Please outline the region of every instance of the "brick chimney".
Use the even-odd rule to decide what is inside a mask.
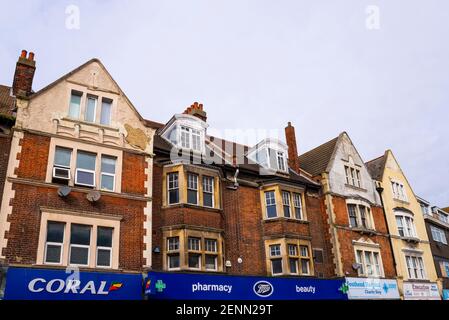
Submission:
[[[198,102],[194,102],[191,106],[186,109],[183,113],[195,116],[206,122],[207,120],[207,115],[205,111],[203,109],[203,104],[199,104]]]
[[[299,174],[300,170],[300,165],[298,155],[296,139],[295,130],[293,126],[292,127],[291,122],[288,122],[288,126],[285,129],[286,140],[288,147],[288,163],[289,167]]]
[[[19,98],[27,98],[31,94],[32,90],[32,84],[36,67],[35,68],[34,53],[30,51],[27,58],[27,50],[22,50],[21,54],[17,62],[14,76],[13,85],[13,95]]]

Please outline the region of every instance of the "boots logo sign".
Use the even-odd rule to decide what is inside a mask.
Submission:
[[[264,298],[268,297],[272,295],[274,291],[274,287],[273,286],[270,282],[266,281],[259,281],[255,283],[253,287],[254,293],[260,297]]]

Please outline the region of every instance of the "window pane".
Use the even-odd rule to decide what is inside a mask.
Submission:
[[[47,226],[47,236],[46,241],[49,242],[62,243],[63,241],[64,230],[65,224],[60,222],[58,222],[48,221]]]
[[[302,274],[309,274],[309,260],[307,259],[301,259],[301,270]]]
[[[298,264],[298,260],[296,259],[289,258],[291,259],[289,259],[290,273],[296,274],[297,272],[298,274],[298,266],[297,268]]]
[[[282,259],[273,259],[272,261],[271,259],[272,265],[272,272],[273,274],[277,274],[282,273]]]
[[[181,267],[180,266],[180,262],[179,255],[171,255],[168,257],[169,267],[170,269],[177,268]]]
[[[188,262],[189,268],[194,268],[199,269],[200,267],[200,260],[201,256],[197,254],[189,254],[188,258]]]
[[[95,171],[96,154],[79,151],[77,154],[77,168],[78,168]]]
[[[211,252],[216,252],[217,250],[217,241],[214,239],[206,239],[205,242],[206,251]]]
[[[104,99],[102,99],[101,117],[100,122],[101,124],[105,125],[109,125],[110,123],[111,115],[111,111],[112,101]]]
[[[101,189],[104,189],[112,191],[114,190],[114,177],[109,175],[102,175],[101,178]]]
[[[107,227],[98,227],[97,230],[97,246],[104,247],[112,247],[112,240],[113,228]]]
[[[101,171],[105,173],[115,174],[116,157],[114,157],[102,155],[101,160]]]
[[[100,266],[110,266],[111,250],[105,249],[98,249],[97,260],[97,265]]]
[[[213,207],[213,197],[211,193],[205,193],[204,192],[203,197],[204,206],[211,207]]]
[[[94,185],[94,173],[81,171],[77,171],[77,183],[81,184]]]
[[[179,201],[179,196],[178,189],[173,190],[169,191],[169,203],[171,204],[178,203]]]
[[[288,245],[289,253],[289,255],[293,256],[297,256],[298,254],[297,246],[295,245]]]
[[[72,150],[70,149],[58,147],[56,147],[55,152],[55,157],[54,164],[57,165],[66,167],[70,167],[71,154]]]
[[[178,250],[179,248],[179,237],[170,237],[172,238],[168,238],[168,250],[171,251]]]
[[[61,251],[62,247],[57,245],[47,245],[46,252],[46,262],[49,263],[60,263]]]
[[[197,204],[197,191],[193,190],[190,190],[189,188],[188,193],[188,203],[191,204]]]
[[[306,246],[300,246],[300,250],[301,256],[306,257],[310,256],[309,255],[308,247]]]
[[[216,267],[217,257],[213,255],[206,255],[205,258],[205,265],[206,269],[211,270],[216,270]]]
[[[69,109],[69,117],[77,119],[79,119],[80,113],[80,109],[81,95],[79,95],[75,93],[72,92],[71,97]]]
[[[348,208],[350,222],[350,226],[352,227],[356,227],[358,226],[357,219],[356,209],[356,205],[350,204],[349,203]]]
[[[189,237],[188,240],[188,246],[189,250],[194,250],[199,251],[200,249],[200,244],[201,240],[202,239],[198,238]]]
[[[70,260],[70,264],[88,265],[88,259],[89,249],[87,248],[73,247],[72,245],[71,249]]]
[[[71,238],[70,243],[73,244],[86,245],[90,245],[90,238],[91,226],[76,224],[72,224],[71,227]]]
[[[95,120],[96,107],[97,99],[93,97],[88,97],[87,102],[87,104],[85,114],[85,120],[89,122],[94,122]]]

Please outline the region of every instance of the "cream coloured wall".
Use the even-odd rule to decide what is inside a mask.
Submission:
[[[412,280],[408,278],[408,273],[405,258],[405,252],[412,253],[422,254],[427,279],[433,282],[437,281],[437,277],[424,221],[419,204],[413,191],[392,152],[389,149],[386,153],[387,158],[381,183],[384,189],[383,194],[383,198],[389,229],[392,236],[392,241],[393,251],[396,262],[396,269],[400,286],[399,287],[402,294],[402,285],[403,281]],[[409,210],[413,212],[414,223],[419,243],[414,244],[401,239],[399,236],[394,210],[397,207],[401,207]],[[402,182],[408,199],[406,202],[394,199],[391,180]]]

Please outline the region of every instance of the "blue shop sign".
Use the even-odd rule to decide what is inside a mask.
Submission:
[[[330,280],[298,278],[285,278],[267,277],[211,275],[155,272],[149,272],[144,285],[145,292],[150,299],[196,300],[347,300],[347,295],[342,291],[344,280]]]
[[[50,269],[18,268],[10,267],[7,272],[4,300],[142,300],[142,274],[137,274],[105,273],[101,272],[80,272]]]

